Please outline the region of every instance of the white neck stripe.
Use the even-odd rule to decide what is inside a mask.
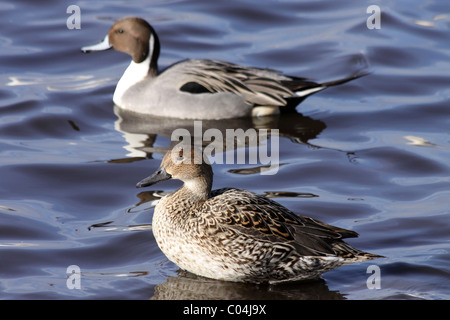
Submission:
[[[154,48],[154,44],[155,40],[153,34],[150,34],[149,43],[149,48],[148,57],[150,57],[150,61],[153,55]]]

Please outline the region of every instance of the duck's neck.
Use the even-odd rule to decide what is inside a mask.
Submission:
[[[150,57],[147,57],[145,60],[139,63],[132,61],[126,70],[117,84],[116,88],[114,93],[113,100],[117,105],[121,105],[120,101],[126,91],[131,87],[140,81],[147,77],[148,71],[149,69]]]
[[[182,194],[185,199],[194,201],[195,202],[206,201],[210,196],[212,184],[212,180],[205,176],[204,177],[200,177],[193,179],[184,181],[184,185],[176,192]]]
[[[150,59],[148,69],[148,75],[151,77],[156,77],[158,74],[158,69],[157,62],[159,57],[160,51],[160,45],[158,37],[153,31],[150,36],[149,43],[149,53],[147,58],[149,57]]]
[[[158,73],[157,66],[157,60],[159,55],[159,51],[158,47],[159,45],[157,37],[151,35],[149,42],[149,53],[145,59],[141,62],[135,62],[133,59],[130,64],[125,71],[121,78],[117,84],[114,94],[113,98],[114,104],[121,105],[121,100],[126,91],[131,87],[140,81],[148,77],[156,77]]]

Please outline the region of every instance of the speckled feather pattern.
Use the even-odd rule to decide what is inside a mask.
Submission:
[[[223,280],[251,282],[277,282],[291,280],[300,280],[317,278],[323,273],[344,264],[372,259],[378,256],[354,249],[340,239],[347,237],[354,237],[358,235],[354,232],[327,225],[307,217],[300,217],[279,204],[265,197],[243,190],[229,188],[212,191],[210,198],[201,202],[189,201],[189,192],[181,188],[175,193],[160,200],[156,207],[153,222],[153,231],[158,244],[167,257],[183,269],[202,276]]]

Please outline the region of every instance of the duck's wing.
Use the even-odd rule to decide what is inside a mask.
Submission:
[[[290,110],[310,95],[332,86],[339,85],[358,78],[368,73],[362,72],[358,73],[349,77],[322,83],[315,82],[306,78],[285,75],[277,70],[242,66],[223,61],[202,59],[188,59],[177,63],[171,66],[161,73],[172,72],[169,77],[177,79],[178,89],[184,92],[188,92],[193,94],[206,93],[231,92],[241,97],[248,104],[254,106],[271,106],[286,107],[279,110]]]
[[[364,253],[349,246],[341,239],[359,236],[356,232],[333,226],[327,224],[308,217],[298,216],[280,204],[268,198],[247,191],[236,189],[220,189],[212,192],[212,196],[208,201],[217,222],[223,226],[241,234],[249,235],[258,240],[275,243],[290,244],[298,254],[308,256],[338,256],[350,258]]]
[[[214,92],[232,92],[242,97],[249,105],[276,106],[283,106],[287,104],[286,98],[295,97],[295,92],[301,88],[319,87],[320,85],[302,78],[295,78],[286,76],[275,70],[258,68],[245,67],[226,62],[214,60],[197,60],[186,60],[176,67],[186,75],[184,84],[180,85],[180,90],[193,93]]]

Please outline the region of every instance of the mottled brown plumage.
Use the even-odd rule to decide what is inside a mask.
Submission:
[[[199,275],[222,280],[250,282],[275,282],[316,278],[321,274],[341,265],[382,257],[355,249],[341,239],[359,236],[356,232],[329,225],[311,218],[297,215],[275,201],[245,190],[227,188],[211,191],[213,173],[210,165],[203,161],[201,153],[193,150],[187,152],[183,147],[177,146],[166,154],[159,169],[155,174],[139,183],[137,187],[144,187],[171,178],[183,180],[184,185],[172,194],[161,199],[156,206],[153,221],[153,230],[158,244],[167,257],[181,268]],[[197,164],[193,163],[194,156]]]

